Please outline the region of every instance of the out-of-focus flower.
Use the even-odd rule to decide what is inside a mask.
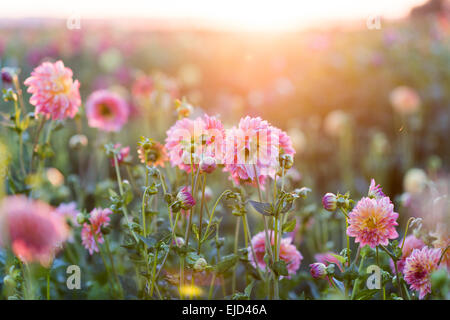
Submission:
[[[336,210],[337,206],[337,198],[335,194],[331,193],[327,193],[323,196],[322,201],[322,202],[324,209],[331,212]]]
[[[137,148],[138,156],[141,162],[147,165],[152,166],[159,166],[163,167],[168,158],[165,147],[160,143],[151,139],[148,139],[143,137],[139,143]]]
[[[380,198],[386,197],[387,196],[383,193],[382,188],[379,184],[377,186],[374,179],[371,179],[371,183],[370,184],[368,193],[368,197],[373,198],[379,199]]]
[[[185,243],[184,239],[181,237],[175,237],[174,241],[173,239],[173,244],[179,247],[182,247]]]
[[[430,279],[431,273],[437,269],[441,253],[441,250],[437,249],[432,249],[424,246],[422,249],[415,249],[406,260],[404,268],[404,275],[405,281],[409,284],[411,289],[419,292],[419,299],[423,299],[425,295],[431,292],[431,281]]]
[[[436,226],[436,231],[431,233],[432,236],[436,238],[432,243],[434,247],[439,249],[443,252],[449,246],[450,246],[450,237],[449,232],[448,230],[443,223],[439,223],[437,227]],[[442,258],[442,259],[441,263],[446,266],[447,270],[449,270],[450,272],[450,248],[445,252],[445,253]]]
[[[3,87],[9,87],[12,85],[13,81],[13,72],[10,68],[6,68],[6,67],[1,69],[1,82],[2,80]]]
[[[71,69],[65,67],[62,61],[58,61],[55,63],[45,62],[33,70],[30,77],[25,80],[24,84],[28,87],[27,92],[31,93],[30,103],[36,107],[35,114],[42,114],[48,118],[57,119],[73,118],[76,114],[81,104],[81,100],[79,92],[79,84],[78,80],[72,81],[73,74]]]
[[[125,101],[117,94],[107,90],[99,90],[92,93],[88,98],[86,105],[86,114],[89,126],[94,127],[107,132],[115,131],[119,131],[126,122],[127,122],[129,114],[129,107]]]
[[[338,136],[342,133],[345,128],[349,123],[349,118],[347,114],[343,111],[341,110],[334,110],[327,115],[324,122],[324,129],[327,134],[331,136]]]
[[[182,209],[187,210],[188,210],[194,206],[196,202],[195,201],[189,189],[191,189],[189,187],[185,186],[178,192],[177,197],[176,197],[179,202],[180,200],[180,205]]]
[[[81,237],[83,246],[88,250],[91,256],[95,252],[99,252],[99,247],[96,245],[104,242],[103,234],[101,229],[105,227],[109,226],[110,220],[109,216],[113,212],[109,209],[96,208],[91,211],[89,221],[91,223],[84,223],[81,232]]]
[[[77,210],[77,206],[76,202],[71,202],[67,203],[62,203],[56,208],[56,212],[61,215],[67,220],[74,226],[78,226],[77,219],[77,215],[80,213],[78,209]]]
[[[119,151],[116,156],[117,162],[120,167],[120,165],[121,163],[126,160],[129,156],[130,146],[124,147],[122,149],[121,144],[116,144],[115,143],[114,148]],[[111,165],[114,166],[115,166],[115,164],[114,159],[110,159]]]
[[[291,139],[293,147],[296,152],[301,153],[306,149],[307,142],[304,132],[297,128],[293,128],[289,129],[288,134]]]
[[[330,252],[326,252],[328,253],[322,253],[314,255],[314,259],[317,261],[326,265],[330,264],[334,264],[337,265],[341,272],[343,272],[343,267],[341,263],[334,253]]]
[[[85,135],[81,134],[76,134],[71,137],[69,141],[69,146],[73,149],[79,149],[79,148],[87,146],[88,142],[88,138]]]
[[[415,90],[409,87],[405,86],[399,86],[393,90],[390,94],[390,101],[394,110],[401,114],[408,115],[417,112],[420,106],[421,102],[420,97]]]
[[[197,168],[201,159],[207,156],[215,158],[217,164],[222,163],[223,151],[225,132],[222,123],[216,118],[205,115],[194,120],[186,118],[177,121],[167,132],[166,144],[165,146],[168,151],[170,161],[173,166],[177,166],[181,169],[187,172],[191,172],[191,166]]]
[[[311,276],[315,279],[320,279],[324,278],[327,274],[326,266],[323,263],[317,262],[316,263],[310,264],[310,272]]]
[[[196,272],[200,272],[204,270],[208,265],[207,261],[203,258],[199,258],[195,263],[193,267],[193,268]]]
[[[353,210],[349,213],[348,220],[349,226],[347,230],[347,234],[352,237],[355,237],[355,242],[359,242],[361,247],[365,246],[366,244],[373,248],[379,245],[388,245],[389,239],[394,239],[398,237],[398,234],[395,229],[398,224],[396,221],[398,217],[398,213],[394,212],[394,207],[389,198],[390,197],[385,197],[377,199],[372,199],[364,196],[357,204]]]
[[[425,245],[425,244],[422,240],[417,238],[414,235],[410,235],[406,237],[403,248],[402,253],[401,259],[397,261],[397,265],[398,271],[403,273],[403,271],[405,264],[406,260],[410,255],[414,249],[422,249]],[[391,258],[390,264],[392,272],[395,273],[395,266],[393,261]],[[401,247],[401,241],[398,246]]]
[[[194,109],[194,107],[186,101],[184,100],[178,100],[178,98],[175,102],[175,108],[177,112],[179,120],[180,119],[189,117],[192,113]]]
[[[203,172],[207,173],[211,173],[215,170],[217,166],[215,158],[209,156],[205,156],[200,162],[200,170]]]
[[[416,194],[422,192],[424,189],[428,180],[425,171],[419,168],[413,168],[408,170],[404,177],[403,184],[405,191],[411,194]]]
[[[10,196],[4,199],[0,206],[0,231],[1,229],[0,246],[10,245],[14,254],[21,260],[26,263],[38,262],[45,267],[49,266],[55,254],[68,236],[68,227],[64,218],[55,212],[54,208],[47,204],[38,200],[29,200],[25,196]]]
[[[203,292],[202,288],[195,285],[185,285],[180,288],[180,293],[184,296],[189,296],[195,297],[200,296],[204,293]]]
[[[281,238],[279,259],[286,262],[289,275],[295,274],[299,268],[303,257],[301,254],[293,244],[291,244],[292,238]],[[265,232],[263,231],[254,236],[252,239],[252,243],[255,253],[256,257],[254,257],[252,251],[250,247],[248,249],[249,255],[249,259],[253,266],[256,267],[256,262],[260,268],[264,270],[266,266],[264,259],[266,242],[265,241]],[[269,236],[272,246],[274,243],[274,234],[272,230],[269,230]]]
[[[46,175],[48,180],[52,185],[56,187],[61,186],[64,182],[64,176],[58,169],[54,168],[48,168],[46,171]]]

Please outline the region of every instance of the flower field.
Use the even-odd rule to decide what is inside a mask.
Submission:
[[[448,12],[383,23],[381,30],[368,30],[366,26],[288,32],[274,35],[204,30],[146,30],[92,23],[73,30],[51,24],[34,26],[11,25],[0,29],[1,106],[0,110],[0,299],[135,299],[158,300],[174,299],[251,300],[255,299],[294,300],[448,300],[450,296],[450,128],[450,21]]]

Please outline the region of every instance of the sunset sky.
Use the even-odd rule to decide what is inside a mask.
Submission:
[[[65,18],[74,13],[78,13],[82,19],[125,18],[151,18],[172,20],[183,19],[189,19],[195,23],[196,20],[233,28],[262,29],[287,29],[295,27],[325,23],[328,21],[353,20],[365,19],[372,15],[379,15],[385,18],[397,18],[406,15],[412,6],[422,4],[426,0],[365,0],[361,1],[349,0],[317,0],[311,1],[295,0],[259,1],[249,0],[228,0],[224,1],[206,0],[129,0],[125,1],[93,0],[62,1],[48,0],[33,1],[28,0],[14,0],[3,6],[0,12],[0,18],[50,17],[55,18]]]

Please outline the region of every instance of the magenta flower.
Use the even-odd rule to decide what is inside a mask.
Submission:
[[[431,293],[431,281],[430,277],[432,272],[437,269],[441,253],[441,249],[432,249],[424,246],[422,249],[414,249],[410,256],[406,260],[404,268],[404,275],[405,281],[409,284],[411,289],[419,292],[419,299],[423,299],[427,293]]]
[[[63,216],[57,214],[53,208],[47,204],[38,200],[31,200],[24,196],[10,196],[4,199],[0,205],[0,246],[9,245],[16,256],[21,260],[26,263],[38,262],[45,267],[49,266],[56,252],[67,239],[68,235],[68,227]]]
[[[188,210],[194,206],[196,202],[195,201],[190,191],[190,188],[185,186],[179,191],[176,198],[180,203],[181,208],[185,210]]]
[[[88,250],[91,256],[94,252],[99,252],[99,247],[98,249],[97,243],[103,243],[104,239],[101,231],[102,227],[106,227],[110,224],[110,219],[109,215],[113,212],[109,209],[96,208],[91,211],[89,220],[90,224],[84,222],[81,232],[82,243],[84,247]]]
[[[76,114],[81,104],[81,100],[79,92],[79,84],[78,80],[72,81],[73,74],[71,69],[64,67],[62,60],[55,63],[45,62],[33,70],[30,77],[25,80],[24,84],[28,87],[27,92],[31,93],[30,103],[36,107],[35,114],[43,114],[46,118],[59,119],[73,118]]]
[[[398,224],[396,221],[399,214],[393,211],[394,208],[388,196],[378,199],[371,199],[367,197],[363,197],[357,204],[349,215],[348,220],[349,226],[347,230],[347,235],[355,238],[355,242],[359,242],[362,248],[366,244],[373,248],[379,245],[388,245],[389,239],[394,239],[398,237],[398,234],[395,229]]]
[[[400,260],[397,261],[397,267],[399,272],[403,273],[404,268],[406,260],[410,255],[414,249],[421,249],[425,247],[425,243],[420,239],[416,238],[414,235],[410,235],[406,237],[403,248],[402,252],[402,256]],[[395,266],[393,261],[391,258],[390,263],[391,269],[394,274],[395,272]],[[401,241],[398,246],[401,247]]]
[[[94,127],[107,132],[120,131],[122,127],[128,120],[130,110],[126,102],[116,93],[106,90],[99,90],[92,93],[88,98],[86,105],[86,114],[89,126]]]
[[[303,257],[301,254],[293,244],[291,244],[293,238],[281,238],[279,258],[286,262],[287,267],[289,275],[295,274],[299,268]],[[250,247],[248,249],[249,255],[249,259],[252,265],[256,268],[256,262],[261,269],[265,269],[266,265],[264,259],[266,242],[265,241],[265,232],[263,231],[254,236],[252,239],[252,243],[255,253],[256,257],[254,257],[252,251]],[[272,230],[270,230],[269,235],[272,245],[274,244],[274,235]]]
[[[330,264],[331,263],[337,265],[341,272],[343,272],[344,271],[341,262],[334,256],[332,252],[326,252],[328,253],[323,253],[314,255],[315,260],[326,265]]]
[[[337,196],[332,193],[327,193],[323,196],[322,201],[322,203],[325,210],[330,211],[335,211],[337,207]]]
[[[310,272],[311,276],[315,279],[320,279],[324,278],[327,274],[326,265],[322,263],[318,262],[315,263],[311,264],[310,265]]]
[[[369,187],[368,196],[371,198],[382,198],[387,196],[383,193],[382,188],[379,184],[377,186],[374,179],[371,179],[371,182]]]

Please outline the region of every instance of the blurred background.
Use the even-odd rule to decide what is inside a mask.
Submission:
[[[351,191],[355,198],[366,193],[370,178],[375,178],[387,194],[401,202],[403,192],[421,189],[427,179],[442,182],[443,194],[448,194],[449,185],[448,178],[450,150],[450,3],[444,0],[347,1],[138,1],[130,0],[120,4],[107,1],[80,1],[68,3],[53,1],[12,1],[0,13],[0,63],[2,68],[20,69],[21,82],[44,60],[61,60],[74,71],[74,77],[80,81],[83,103],[92,91],[106,87],[122,94],[133,107],[133,119],[116,138],[123,144],[135,146],[139,136],[144,135],[163,141],[167,129],[176,120],[177,114],[172,104],[173,98],[185,98],[195,107],[194,116],[203,112],[220,116],[227,126],[234,125],[244,115],[260,116],[289,133],[296,147],[295,169],[290,173],[293,185],[305,185],[313,189],[317,201],[327,191]],[[65,176],[78,171],[83,175],[83,163],[70,152],[56,153],[55,165]],[[60,148],[68,148],[68,140],[77,132],[88,132],[93,138],[98,134],[80,120],[66,125],[67,130],[59,132]],[[145,95],[155,90],[161,94],[146,107]],[[413,174],[408,185],[404,175],[412,169],[417,169]],[[6,113],[10,107],[2,100],[0,111]],[[1,86],[8,87],[7,80]]]

